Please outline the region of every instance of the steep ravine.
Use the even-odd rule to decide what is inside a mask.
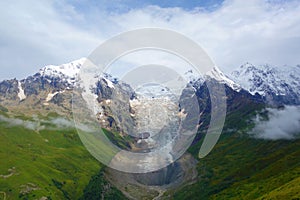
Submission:
[[[159,199],[166,191],[180,188],[186,185],[192,184],[197,180],[198,174],[196,167],[197,165],[197,160],[190,154],[186,153],[178,160],[172,164],[164,168],[154,172],[140,174],[126,173],[114,170],[110,168],[106,168],[105,173],[105,177],[115,186],[127,197],[134,200],[145,199]]]

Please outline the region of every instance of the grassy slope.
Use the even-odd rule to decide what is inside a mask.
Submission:
[[[21,199],[38,199],[43,196],[55,199],[76,199],[83,195],[83,190],[88,183],[92,175],[96,174],[102,166],[89,154],[80,141],[75,130],[61,130],[57,131],[51,130],[42,130],[39,134],[34,131],[26,129],[20,126],[8,127],[1,122],[0,123],[0,174],[5,175],[9,174],[8,169],[15,167],[15,174],[7,178],[0,177],[0,190],[6,193],[7,199],[17,199],[21,197]],[[24,195],[19,195],[23,185],[25,185],[29,183],[36,185],[39,189]]]
[[[81,200],[90,200],[107,199],[120,200],[124,200],[128,199],[122,194],[124,193],[121,192],[109,182],[106,180],[103,169],[102,171],[101,169],[98,174],[92,177],[87,186],[85,187],[83,195],[80,199]]]
[[[255,125],[248,120],[255,116],[256,112],[260,112],[261,116],[265,118],[267,114],[263,111],[264,105],[256,101],[251,101],[243,96],[236,95],[228,98],[228,104],[226,120],[223,133],[219,141],[210,154],[205,158],[200,160],[197,167],[199,174],[198,181],[191,185],[168,193],[175,199],[273,199],[300,199],[300,139],[288,141],[283,140],[273,141],[260,140],[249,137],[247,133]],[[203,133],[200,129],[200,134],[197,135],[198,140],[188,149],[197,158],[200,146],[203,141]]]
[[[240,120],[243,113],[234,113],[228,116],[225,127],[238,127],[239,130],[223,133],[219,141],[210,154],[206,157],[200,160],[198,165],[199,179],[195,184],[185,187],[171,194],[174,199],[268,199],[300,199],[300,139],[287,141],[285,140],[272,141],[260,140],[251,138],[246,134],[253,125]],[[196,158],[203,139],[202,137],[201,141],[193,145],[189,150]]]
[[[242,120],[253,108],[248,105],[244,111],[239,108],[239,112],[230,114],[225,125],[228,129],[237,128],[237,131],[225,132],[211,153],[198,163],[199,179],[196,183],[176,191],[171,191],[166,195],[170,195],[175,199],[300,199],[300,192],[300,140],[288,141],[281,140],[277,141],[267,141],[250,138],[246,133],[252,126]],[[40,131],[40,134],[22,127],[7,127],[0,123],[0,175],[9,174],[8,169],[15,166],[16,174],[5,179],[0,176],[0,200],[3,196],[2,190],[9,199],[17,199],[22,185],[30,183],[37,185],[40,189],[32,192],[30,194],[21,196],[22,199],[37,199],[44,195],[54,199],[75,199],[83,197],[91,191],[100,189],[92,187],[94,182],[105,182],[98,172],[101,167],[97,161],[91,157],[82,145],[75,130],[52,131],[48,130]],[[191,147],[189,151],[196,157],[202,140]],[[124,197],[113,188],[106,194]],[[85,187],[85,195],[82,194]]]
[[[179,191],[174,195],[175,199],[195,199],[195,197],[203,197],[199,199],[260,199],[273,197],[273,199],[292,199],[296,197],[300,197],[299,187],[300,183],[300,147],[300,140],[294,141],[265,141],[246,138],[232,137],[223,138],[209,155],[200,161],[198,167],[199,175],[199,181],[195,184],[187,187]]]

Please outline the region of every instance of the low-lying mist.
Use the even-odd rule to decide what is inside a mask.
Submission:
[[[51,118],[47,120],[43,119],[39,119],[38,117],[34,117],[31,119],[26,120],[18,118],[12,118],[1,115],[0,116],[0,122],[4,122],[6,126],[22,126],[27,129],[37,131],[46,129],[50,130],[54,130],[65,129],[75,128],[74,122],[64,118]]]
[[[268,119],[263,119],[257,115],[255,122],[255,126],[251,133],[254,137],[262,139],[273,140],[285,139],[286,140],[297,139],[300,135],[300,106],[286,106],[282,109],[267,108]]]

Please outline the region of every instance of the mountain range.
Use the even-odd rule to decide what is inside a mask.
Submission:
[[[199,111],[202,115],[199,122],[199,129],[187,153],[171,165],[153,173],[133,175],[107,169],[91,158],[82,146],[72,123],[72,96],[77,74],[86,58],[81,59],[57,66],[49,65],[42,68],[37,73],[22,80],[13,79],[0,81],[0,136],[4,150],[0,151],[1,159],[11,160],[0,168],[0,198],[2,193],[9,197],[24,199],[63,199],[97,199],[101,198],[114,199],[212,199],[299,199],[300,163],[299,139],[291,140],[262,140],[249,134],[255,126],[255,119],[267,120],[271,117],[268,108],[283,109],[287,106],[300,106],[300,66],[279,68],[268,65],[255,66],[248,63],[242,65],[230,74],[225,74],[216,67],[203,77],[196,77],[190,69],[185,75],[189,78],[189,85],[194,87],[199,105]],[[106,74],[89,90],[99,104],[96,115],[108,138],[119,147],[127,150],[140,151],[149,146],[142,140],[149,137],[149,133],[144,133],[135,138],[125,135],[127,125],[134,120],[145,124],[147,119],[157,115],[142,116],[138,106],[141,101],[135,91],[126,83]],[[224,85],[227,104],[227,113],[222,136],[214,149],[207,157],[199,160],[198,153],[210,121],[210,95],[206,85],[208,82]],[[159,126],[160,121],[152,120],[151,127]],[[165,102],[160,106],[161,111],[171,105]],[[38,172],[42,178],[34,176],[31,168]],[[159,99],[160,95],[150,93],[146,94]],[[27,168],[22,157],[28,157]],[[186,106],[186,114],[194,108]],[[122,119],[116,117],[116,112],[123,117]],[[118,107],[129,108],[119,111]],[[168,91],[159,88],[160,93]],[[8,169],[9,175],[3,175]],[[95,172],[100,168],[100,172]]]
[[[282,67],[282,69],[268,65],[255,66],[249,63],[245,63],[231,73],[226,75],[216,67],[207,75],[226,85],[238,92],[242,89],[253,95],[261,96],[267,104],[274,105],[296,105],[300,104],[300,65],[293,67]],[[52,92],[48,93],[44,103],[50,101],[53,97],[62,93],[66,90],[72,89],[81,66],[86,59],[81,57],[81,59],[57,66],[51,65],[46,66],[40,69],[39,72],[22,80],[11,79],[0,82],[0,97],[2,100],[6,99],[19,99],[21,102],[32,94],[37,95],[40,89],[42,90],[46,90],[51,88]],[[192,83],[197,87],[203,82],[203,79],[196,79],[193,77]]]

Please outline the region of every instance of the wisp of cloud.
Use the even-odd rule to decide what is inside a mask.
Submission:
[[[0,115],[0,122],[6,122],[4,123],[8,126],[22,126],[30,130],[44,130],[42,129],[57,130],[64,129],[75,128],[74,123],[73,121],[68,120],[64,118],[55,118],[47,120],[40,119],[36,117],[35,117],[31,120],[24,120],[17,118],[11,118]],[[47,127],[45,124],[49,124],[48,125]],[[53,125],[51,126],[49,126],[49,125]]]
[[[255,128],[252,130],[251,135],[253,135],[257,138],[271,140],[277,140],[282,139],[289,140],[299,138],[300,134],[300,107],[298,106],[285,106],[285,108],[284,109],[280,109],[268,108],[268,113],[269,119],[267,120],[260,120],[258,116],[255,121],[256,123]]]

